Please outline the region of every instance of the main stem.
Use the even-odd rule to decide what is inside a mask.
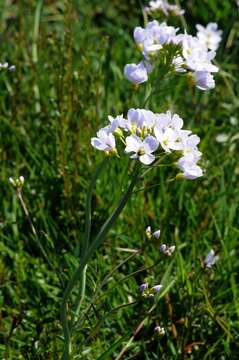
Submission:
[[[92,257],[98,247],[103,241],[116,220],[126,205],[139,178],[139,163],[136,163],[135,166],[130,184],[128,188],[125,192],[121,198],[117,207],[112,214],[106,221],[101,228],[97,236],[92,242],[81,259],[80,264],[69,281],[67,286],[64,292],[60,312],[64,335],[65,341],[65,347],[63,355],[62,360],[69,360],[71,351],[71,332],[69,326],[69,322],[67,308],[68,300],[72,291],[72,290],[81,277],[83,272],[86,265]]]

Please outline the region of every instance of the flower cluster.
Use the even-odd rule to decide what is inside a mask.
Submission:
[[[158,294],[161,290],[163,286],[160,284],[154,286],[150,288],[149,287],[148,283],[144,283],[140,285],[139,288],[140,291],[144,297],[154,297],[157,292]]]
[[[147,13],[152,14],[157,12],[161,12],[166,16],[170,15],[179,16],[184,14],[184,10],[181,9],[178,5],[174,4],[170,4],[165,0],[152,0],[149,2],[149,6],[148,6],[144,8],[146,12]]]
[[[130,159],[137,159],[145,165],[151,165],[159,154],[166,153],[170,153],[174,151],[178,158],[177,165],[182,172],[176,176],[190,179],[194,179],[203,175],[202,169],[196,164],[200,159],[202,154],[198,150],[197,146],[201,139],[187,130],[183,130],[183,120],[176,114],[172,114],[169,110],[165,113],[153,113],[152,111],[143,109],[129,109],[126,120],[121,114],[115,118],[109,117],[109,123],[106,127],[102,128],[97,132],[97,136],[91,139],[92,146],[110,155],[115,154],[119,156],[116,144],[116,136],[125,147],[124,152],[130,155]]]
[[[156,239],[159,239],[161,233],[160,229],[157,230],[152,233],[151,226],[148,226],[145,231],[146,235],[147,238],[150,239],[153,237]]]
[[[22,189],[22,188],[24,185],[25,180],[23,176],[21,176],[18,178],[9,177],[9,181],[12,186],[17,189]]]
[[[6,62],[4,63],[0,63],[0,70],[7,70],[11,72],[14,72],[16,69],[15,65],[10,65]]]
[[[171,72],[188,73],[197,87],[202,90],[211,89],[215,87],[215,82],[212,73],[218,72],[218,67],[211,63],[216,54],[215,50],[219,44],[221,37],[221,31],[217,29],[217,24],[213,23],[204,28],[200,25],[197,25],[198,32],[196,37],[190,35],[186,33],[182,34],[178,34],[178,29],[172,26],[169,26],[164,22],[160,24],[156,19],[148,23],[145,28],[137,27],[134,30],[134,39],[144,58],[139,64],[127,64],[124,69],[124,74],[127,79],[133,83],[138,85],[148,80],[148,76],[153,70],[155,64],[168,64],[167,72]]]

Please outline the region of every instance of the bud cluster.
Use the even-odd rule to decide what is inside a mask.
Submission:
[[[152,298],[156,295],[154,294],[156,294],[160,292],[163,286],[160,284],[154,286],[150,288],[148,283],[144,283],[139,286],[139,289],[142,294],[142,296]]]
[[[15,178],[9,177],[9,181],[12,186],[16,189],[21,190],[23,187],[25,180],[23,176],[18,177],[20,178]]]

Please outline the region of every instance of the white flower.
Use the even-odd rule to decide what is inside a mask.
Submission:
[[[186,64],[190,70],[198,72],[203,72],[201,71],[208,72],[218,72],[218,67],[212,64],[211,61],[215,56],[215,53],[211,51],[212,52],[208,52],[201,50],[200,50],[193,52],[191,55],[186,58]]]
[[[181,150],[183,147],[183,139],[187,136],[189,132],[181,129],[183,125],[183,120],[176,114],[173,115],[169,110],[167,113],[158,115],[155,126],[154,131],[155,135],[163,149],[167,152],[171,152],[171,150]]]
[[[168,7],[169,11],[173,14],[171,15],[179,16],[184,14],[186,12],[177,5],[173,5],[169,4]]]
[[[135,84],[140,84],[147,81],[148,79],[148,74],[147,69],[143,60],[138,64],[127,64],[124,69],[124,74],[126,78],[130,81]]]
[[[205,27],[199,24],[196,27],[198,31],[197,34],[197,39],[198,37],[200,43],[206,46],[208,49],[216,51],[218,48],[222,38],[222,31],[218,30],[218,26],[217,23],[210,23]]]
[[[97,149],[108,153],[116,151],[116,146],[115,139],[114,135],[110,132],[108,128],[101,128],[97,133],[97,137],[92,138],[91,141],[91,145]]]
[[[152,136],[148,136],[142,141],[138,136],[134,135],[129,135],[131,136],[126,137],[126,145],[125,152],[128,153],[134,153],[131,157],[131,158],[136,159],[138,158],[143,164],[148,165],[152,163],[155,159],[155,157],[152,153],[157,150],[158,146],[158,141]]]
[[[201,168],[197,165],[194,157],[194,153],[193,152],[187,155],[186,155],[179,159],[177,163],[179,168],[183,171],[183,175],[186,179],[190,179],[192,180],[197,178],[203,176],[203,172]]]
[[[207,268],[211,268],[219,259],[219,256],[217,255],[215,255],[215,253],[213,249],[211,249],[207,255],[204,260],[204,263]]]
[[[169,247],[165,244],[163,244],[160,246],[160,250],[164,255],[168,256],[172,256],[172,255],[175,251],[176,247],[177,246],[173,245]]]
[[[181,34],[176,37],[176,42],[182,46],[182,50],[183,58],[185,59],[185,63],[190,70],[196,71],[200,71],[217,72],[218,68],[210,62],[216,56],[214,51],[208,51],[207,47],[199,42],[198,38],[187,34]]]
[[[9,65],[6,61],[5,63],[0,63],[0,69],[8,69]]]
[[[196,82],[196,87],[200,89],[200,90],[204,90],[213,89],[215,86],[215,82],[213,77],[210,72],[204,71],[197,71],[193,74]]]
[[[174,58],[172,62],[172,66],[173,65],[176,72],[182,73],[186,72],[185,66],[185,62],[183,58],[181,56],[178,56],[174,57]]]
[[[163,286],[164,285],[158,284],[160,285],[156,285],[152,287],[153,290],[158,293],[159,292],[160,292]]]
[[[168,13],[168,3],[164,0],[153,0],[149,2],[149,6],[147,7],[145,7],[145,11],[149,13],[161,10],[167,17]]]

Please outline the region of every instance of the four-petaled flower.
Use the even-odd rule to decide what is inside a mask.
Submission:
[[[158,147],[158,141],[152,136],[148,136],[143,140],[141,140],[138,136],[133,134],[127,137],[126,138],[126,145],[125,152],[128,153],[133,153],[130,157],[133,159],[139,159],[143,164],[148,165],[152,163],[155,159],[155,155],[151,154],[156,151]]]

